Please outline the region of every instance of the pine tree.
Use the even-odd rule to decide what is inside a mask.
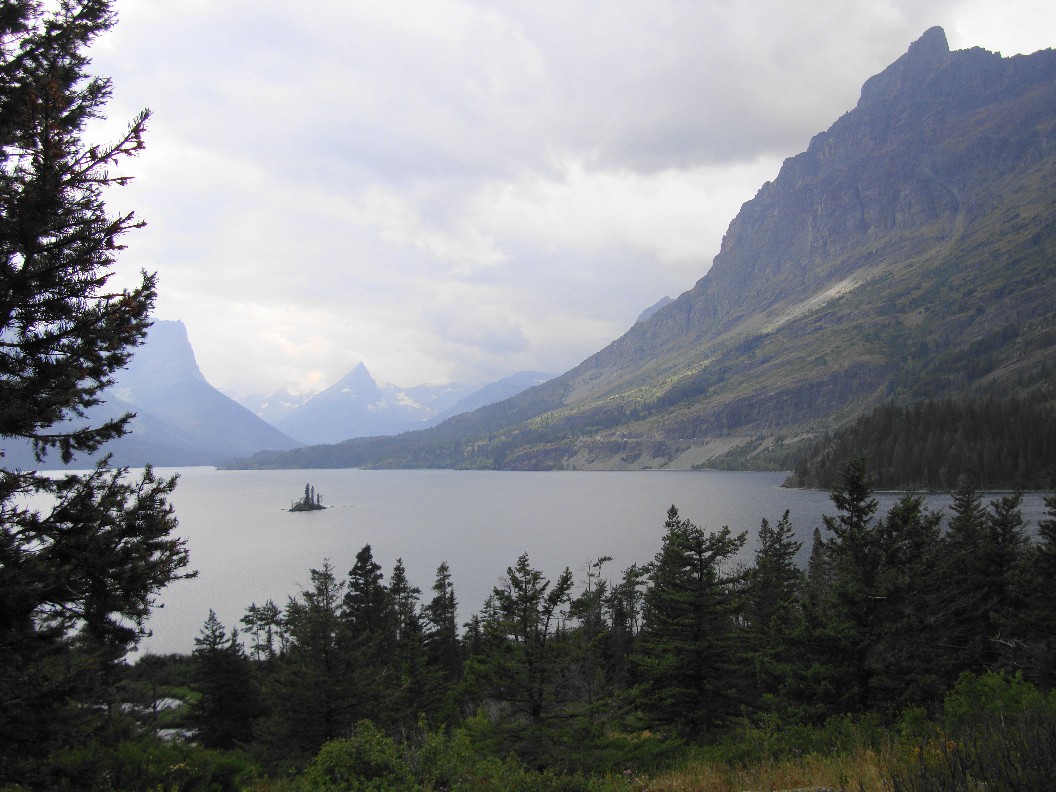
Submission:
[[[440,670],[444,681],[449,684],[457,681],[461,675],[461,665],[462,661],[457,628],[457,603],[449,566],[445,560],[437,569],[435,579],[432,589],[434,596],[422,609],[426,621],[425,634],[425,643],[430,665]]]
[[[787,509],[774,527],[765,519],[761,520],[754,563],[747,573],[742,613],[747,623],[747,642],[755,674],[756,696],[764,706],[770,706],[781,697],[792,674],[792,667],[800,660],[792,638],[801,631],[802,613],[800,605],[804,575],[794,562],[803,544],[795,540]]]
[[[402,559],[397,559],[390,579],[389,594],[392,603],[394,632],[393,641],[394,651],[389,662],[393,679],[389,692],[391,702],[388,707],[394,726],[410,729],[417,723],[418,716],[434,708],[438,694],[439,675],[427,663],[421,614],[419,608],[421,590],[409,583]]]
[[[878,670],[875,653],[882,622],[884,556],[874,515],[878,507],[867,472],[865,457],[856,456],[843,465],[840,484],[832,492],[830,497],[838,512],[835,516],[823,515],[823,522],[830,535],[819,550],[824,556],[823,564],[828,578],[828,587],[821,593],[815,622],[818,653],[826,668],[827,688],[838,695],[836,710],[842,712],[860,712],[870,708],[873,679]]]
[[[358,687],[349,646],[348,628],[341,607],[344,583],[336,578],[332,564],[325,559],[322,568],[310,570],[311,587],[288,600],[284,618],[289,637],[289,647],[279,666],[268,679],[270,686],[265,692],[266,699],[273,705],[273,712],[261,730],[261,738],[273,756],[307,757],[314,754],[324,742],[344,734],[354,723],[358,715],[354,703]]]
[[[941,514],[925,509],[923,496],[907,494],[893,505],[877,529],[880,563],[877,597],[875,644],[872,661],[876,669],[870,698],[874,705],[887,704],[899,709],[908,704],[935,701],[946,689],[941,670],[941,660],[949,641],[951,607],[949,595],[935,571],[941,562],[943,550],[940,532]]]
[[[259,662],[272,662],[285,649],[285,638],[284,621],[282,611],[273,600],[269,599],[263,605],[251,604],[242,618],[243,632],[252,636],[252,647],[254,659]]]
[[[192,714],[196,727],[196,736],[203,746],[211,748],[230,749],[249,742],[253,720],[261,714],[259,695],[254,682],[249,662],[234,631],[228,639],[225,628],[211,609],[199,635],[195,640],[196,687],[201,697],[192,705]]]
[[[1039,521],[1037,541],[1030,552],[1027,582],[1023,637],[1029,642],[1031,649],[1030,668],[1032,680],[1043,689],[1050,690],[1056,685],[1056,493],[1045,498],[1047,517]]]
[[[985,558],[987,520],[981,497],[966,479],[961,481],[950,508],[952,513],[943,541],[945,557],[938,567],[938,572],[950,600],[949,636],[946,655],[941,665],[947,681],[952,684],[957,675],[963,671],[981,672],[987,669],[986,657],[989,627],[989,606],[986,599],[986,568],[988,563]]]
[[[733,535],[727,526],[709,535],[688,520],[681,519],[675,506],[668,511],[662,547],[650,567],[642,629],[638,637],[635,661],[650,689],[642,705],[651,723],[696,738],[726,722],[740,707],[744,699],[744,650],[736,618],[737,578],[724,568],[745,544],[746,534]]]
[[[482,616],[484,632],[483,652],[471,666],[474,676],[470,687],[483,688],[488,696],[503,703],[506,719],[525,719],[533,726],[538,726],[551,713],[555,703],[554,683],[560,660],[556,644],[556,629],[561,607],[567,604],[573,583],[571,572],[566,568],[555,582],[545,578],[542,572],[532,567],[527,554],[522,554],[494,590]]]
[[[985,600],[988,605],[989,627],[987,660],[991,667],[1012,671],[1020,668],[1024,662],[1022,641],[1018,634],[1027,595],[1029,572],[1027,565],[1027,543],[1024,520],[1021,512],[1022,492],[1017,492],[990,501],[987,517],[987,528],[985,534]]]
[[[396,647],[397,622],[390,589],[385,584],[381,567],[374,559],[371,547],[368,543],[357,554],[355,562],[348,574],[347,585],[343,601],[343,616],[349,641],[350,657],[356,668],[356,716],[380,719],[390,700],[394,684],[392,664]]]
[[[110,93],[109,80],[88,76],[87,48],[116,21],[106,0],[66,0],[46,5],[28,0],[10,0],[0,14],[0,339],[0,433],[7,448],[29,442],[40,462],[52,454],[64,463],[94,452],[126,431],[129,416],[93,424],[84,417],[145,337],[155,296],[155,278],[146,274],[133,290],[115,290],[107,285],[125,234],[141,225],[132,214],[108,216],[102,197],[106,188],[128,182],[114,169],[141,149],[147,114],[139,114],[122,137],[108,145],[85,145],[81,137],[89,121],[101,117]],[[156,478],[149,469],[136,481],[102,464],[88,474],[47,477],[31,471],[0,469],[0,783],[29,780],[39,757],[59,745],[69,746],[99,729],[97,699],[111,669],[137,639],[159,589],[184,574],[188,556],[183,542],[170,536],[177,523],[167,500],[176,481]]]
[[[571,600],[568,614],[578,624],[569,636],[569,662],[564,675],[565,697],[583,713],[581,720],[594,734],[601,725],[600,715],[613,691],[611,681],[610,664],[611,634],[606,605],[609,599],[609,585],[602,575],[603,566],[613,559],[604,555],[587,564],[585,584],[580,594]]]
[[[640,630],[644,598],[643,590],[648,569],[633,563],[623,573],[619,582],[611,587],[604,602],[608,616],[609,628],[607,652],[610,680],[615,689],[622,690],[630,688],[635,679],[633,660],[637,636]]]

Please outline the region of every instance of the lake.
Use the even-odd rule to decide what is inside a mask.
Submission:
[[[157,471],[164,476],[178,472],[181,479],[172,499],[198,578],[173,584],[162,593],[141,650],[154,653],[189,652],[211,607],[228,629],[237,626],[248,605],[272,599],[281,606],[310,582],[309,571],[328,559],[343,580],[363,545],[369,544],[387,579],[397,558],[403,558],[409,579],[428,600],[438,564],[448,562],[459,604],[459,623],[467,621],[521,554],[527,552],[534,567],[553,579],[568,565],[581,582],[589,562],[605,554],[614,558],[604,569],[615,580],[628,565],[650,561],[659,550],[668,506],[677,505],[682,516],[707,529],[729,527],[750,532],[744,556],[748,560],[761,517],[775,522],[787,508],[807,556],[813,531],[823,513],[834,513],[826,492],[781,489],[785,474],[711,471],[591,472],[510,472],[430,470],[398,471],[329,470],[221,471],[205,467]],[[321,494],[326,510],[294,513],[285,510],[302,495],[308,482]],[[1044,510],[1041,494],[1028,495],[1024,511],[1033,528]],[[929,496],[933,509],[947,506],[950,496]],[[883,510],[897,498],[895,494],[879,494]]]

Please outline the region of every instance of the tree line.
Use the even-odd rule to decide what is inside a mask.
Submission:
[[[948,520],[927,508],[919,495],[907,494],[881,516],[861,456],[846,463],[832,499],[835,510],[814,533],[808,566],[801,570],[794,561],[801,548],[787,512],[774,523],[762,519],[751,562],[735,561],[748,536],[727,527],[709,533],[670,508],[660,549],[652,561],[609,576],[606,556],[595,558],[579,582],[568,568],[550,579],[524,554],[510,566],[480,611],[457,628],[457,599],[449,568],[441,563],[429,595],[410,583],[399,560],[387,580],[367,545],[344,577],[327,562],[311,572],[311,584],[281,607],[273,602],[250,605],[240,624],[229,631],[211,613],[193,650],[200,698],[195,705],[200,740],[218,748],[246,747],[275,762],[298,766],[366,719],[388,735],[409,735],[423,723],[460,727],[492,755],[517,754],[530,768],[594,769],[611,759],[613,735],[646,731],[682,741],[713,742],[741,721],[818,725],[835,715],[873,713],[891,719],[908,707],[938,703],[963,672],[1009,671],[1046,690],[1052,687],[1056,654],[1056,497],[1047,498],[1048,517],[1029,541],[1016,493],[983,504],[980,494],[967,486],[956,493]]]
[[[891,402],[879,406],[846,427],[820,439],[796,461],[788,485],[829,489],[839,480],[841,462],[859,452],[869,457],[876,485],[884,489],[954,490],[963,479],[981,488],[1046,490],[1056,486],[1056,412],[1053,408],[1054,392],[1050,386],[1016,398],[989,396],[972,400],[931,399],[904,406]]]

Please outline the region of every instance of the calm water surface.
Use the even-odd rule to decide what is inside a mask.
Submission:
[[[568,565],[581,581],[588,562],[605,554],[614,558],[605,568],[612,579],[631,563],[650,561],[659,549],[667,507],[677,505],[682,516],[705,528],[750,530],[746,559],[761,517],[775,522],[787,508],[808,554],[811,536],[823,513],[834,513],[826,493],[780,489],[785,474],[707,471],[679,472],[557,472],[296,470],[292,471],[217,471],[209,467],[158,471],[181,476],[172,499],[198,578],[170,585],[163,593],[149,627],[154,633],[140,648],[153,653],[189,652],[211,607],[228,629],[237,625],[247,606],[270,598],[280,605],[309,584],[309,571],[329,559],[343,580],[361,548],[369,543],[387,578],[397,557],[403,559],[409,578],[427,601],[438,564],[448,561],[458,599],[460,623],[469,619],[521,553],[527,552],[534,566],[553,579]],[[309,482],[323,495],[324,511],[291,514],[286,510]],[[1030,495],[1024,512],[1034,526],[1043,509],[1041,495]],[[949,496],[934,496],[928,500],[935,509],[949,504]],[[884,509],[896,496],[880,495]]]

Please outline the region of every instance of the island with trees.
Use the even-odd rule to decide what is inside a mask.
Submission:
[[[298,512],[322,510],[326,508],[321,502],[322,498],[321,494],[316,491],[313,485],[307,483],[305,486],[303,497],[292,504],[289,510],[291,512]]]

